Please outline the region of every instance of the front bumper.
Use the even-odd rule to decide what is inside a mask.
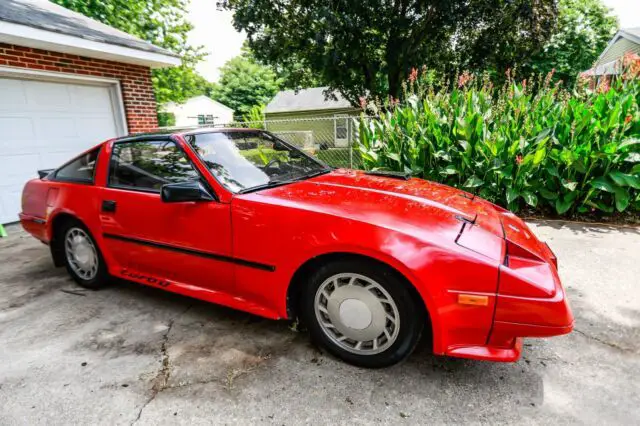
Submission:
[[[551,261],[545,264],[540,264],[522,269],[513,269],[506,266],[500,268],[500,284],[499,291],[495,298],[495,312],[492,326],[485,345],[452,345],[447,348],[446,355],[466,358],[504,362],[518,361],[521,353],[523,337],[548,337],[568,334],[573,330],[574,318],[556,269],[557,262]],[[514,289],[529,292],[526,296],[513,294]]]

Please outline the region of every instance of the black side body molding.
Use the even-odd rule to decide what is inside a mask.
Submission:
[[[197,250],[189,248],[180,247],[161,243],[154,242],[113,234],[104,233],[103,236],[105,238],[143,245],[156,248],[192,255],[214,260],[231,263],[238,265],[271,272],[275,271],[275,266],[227,256]]]

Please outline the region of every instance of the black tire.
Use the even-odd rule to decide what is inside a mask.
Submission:
[[[57,231],[56,236],[56,242],[57,246],[56,250],[61,254],[66,268],[69,274],[80,286],[93,290],[97,290],[106,286],[109,282],[110,277],[108,273],[108,269],[101,252],[91,233],[83,223],[76,219],[67,219]],[[78,229],[82,231],[87,235],[94,247],[98,261],[97,271],[94,276],[89,279],[84,278],[76,272],[72,266],[65,248],[65,241],[68,234],[72,229]]]
[[[426,319],[424,309],[421,301],[415,299],[407,285],[397,273],[384,265],[371,261],[357,259],[353,260],[335,261],[324,265],[313,272],[303,292],[300,304],[301,318],[308,329],[312,340],[335,356],[349,363],[360,367],[371,368],[380,368],[393,365],[407,358],[413,351],[420,340]],[[382,352],[371,354],[360,354],[351,352],[340,346],[329,337],[320,324],[316,315],[315,304],[316,293],[324,281],[336,275],[345,273],[359,274],[376,282],[388,292],[397,308],[400,318],[400,324],[396,339],[391,345]]]

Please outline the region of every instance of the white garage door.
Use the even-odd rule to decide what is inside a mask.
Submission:
[[[21,193],[25,182],[37,176],[38,169],[56,168],[83,151],[104,140],[119,135],[112,89],[107,86],[100,86],[5,78],[0,77],[0,224],[18,220],[18,213],[21,207]]]

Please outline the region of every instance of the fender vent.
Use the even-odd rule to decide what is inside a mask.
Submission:
[[[386,177],[404,180],[409,180],[411,177],[411,175],[407,173],[390,171],[385,171],[381,170],[379,171],[366,171],[365,174],[370,175],[377,176]]]

